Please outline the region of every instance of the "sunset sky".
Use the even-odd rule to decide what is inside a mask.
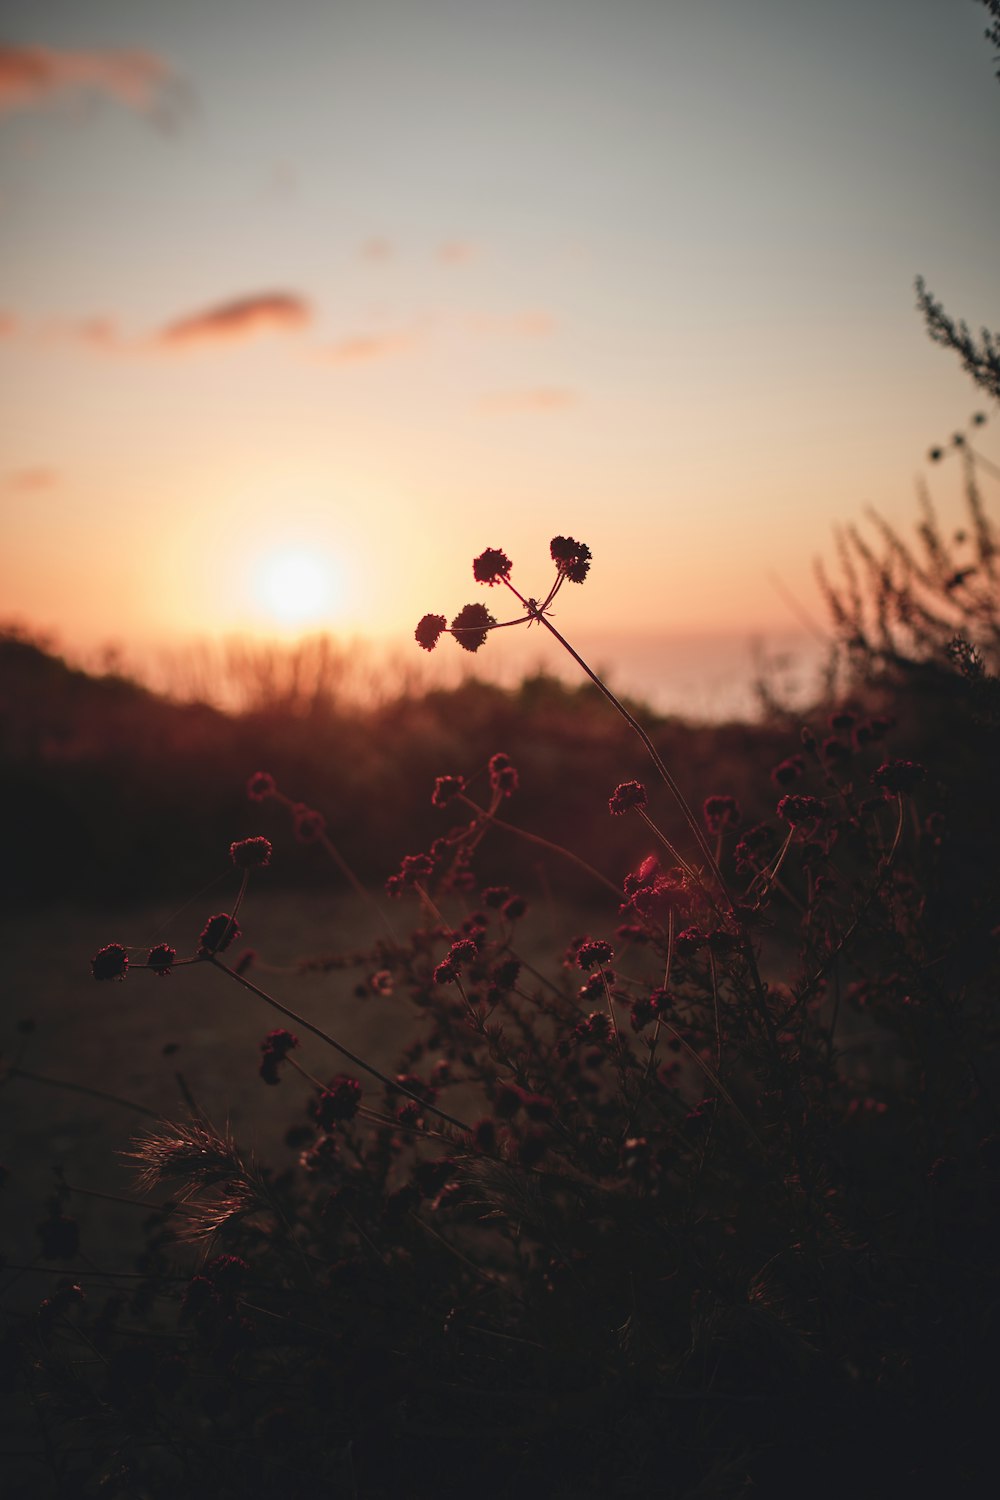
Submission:
[[[526,593],[547,589],[549,537],[564,532],[588,541],[596,559],[586,587],[559,595],[566,631],[743,631],[795,626],[773,577],[815,611],[812,560],[869,504],[908,527],[921,475],[946,513],[959,502],[959,466],[927,467],[924,455],[985,405],[954,357],[929,342],[913,303],[917,273],[957,318],[998,326],[1000,95],[982,7],[971,0],[435,0],[49,0],[44,4],[0,3],[0,381],[2,385],[0,619],[50,631],[70,650],[115,640],[128,651],[190,637],[319,627],[409,638],[419,616],[488,597],[471,582],[471,558],[488,545],[505,548]],[[998,427],[987,425],[980,442],[996,459]]]

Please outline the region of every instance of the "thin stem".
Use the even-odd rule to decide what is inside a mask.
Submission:
[[[230,967],[216,954],[209,954],[206,959],[229,977],[260,998],[301,1027],[310,1031],[355,1065],[375,1078],[391,1090],[403,1093],[420,1105],[422,1109],[429,1110],[464,1132],[471,1131],[466,1123],[444,1111],[415,1093],[403,1084],[389,1077],[378,1069],[338,1042],[321,1028],[292,1010]]]
[[[683,813],[697,845],[718,883],[727,901],[732,905],[725,881],[699,823],[676,782],[657,751],[646,731],[616,696],[537,606],[533,608],[506,577],[504,582],[534,618],[538,620],[560,643],[640,739],[662,779]]]
[[[620,899],[621,893],[620,888],[574,852],[543,837],[531,833],[501,819],[494,814],[482,808],[463,793],[459,795],[459,799],[472,809],[479,816],[489,820],[493,824],[530,843],[556,853],[571,861],[603,885]]]

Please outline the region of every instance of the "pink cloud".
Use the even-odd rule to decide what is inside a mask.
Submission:
[[[84,93],[103,95],[139,112],[163,118],[172,114],[181,90],[180,82],[165,63],[154,55],[140,51],[63,51],[42,47],[0,46],[0,114],[48,104],[60,96]]]
[[[379,263],[393,259],[395,252],[393,244],[386,238],[379,236],[372,236],[362,244],[360,253],[363,260]]]
[[[475,247],[467,242],[458,240],[449,240],[439,246],[436,253],[437,259],[443,263],[454,265],[464,264],[476,258],[478,253]]]
[[[54,488],[58,481],[57,470],[44,466],[35,466],[6,472],[4,477],[7,488],[19,493],[26,494],[40,493]]]
[[[376,360],[403,352],[413,347],[419,341],[414,333],[397,332],[381,334],[358,334],[347,336],[327,346],[323,352],[328,360],[338,363],[357,363]]]
[[[569,387],[544,386],[494,393],[483,398],[483,404],[492,408],[515,411],[554,411],[568,408],[578,403],[578,394]]]
[[[243,338],[263,332],[290,331],[304,327],[312,321],[312,309],[306,300],[294,294],[279,292],[269,292],[250,295],[220,303],[174,321],[161,330],[156,340],[160,347],[174,349],[202,343]]]

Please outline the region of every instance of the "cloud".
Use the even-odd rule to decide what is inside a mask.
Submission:
[[[550,336],[556,328],[555,319],[549,314],[540,310],[530,310],[519,313],[504,315],[483,314],[474,316],[469,320],[469,326],[472,331],[479,334],[536,338]]]
[[[43,466],[34,466],[8,471],[4,476],[5,487],[13,491],[23,494],[35,494],[53,489],[58,484],[58,475],[55,469]]]
[[[18,322],[14,315],[0,308],[0,338],[8,338],[13,336],[18,330]]]
[[[407,351],[418,342],[418,336],[412,332],[383,333],[364,333],[347,336],[325,347],[322,352],[327,360],[337,363],[357,363],[377,360]]]
[[[483,404],[491,408],[514,411],[554,411],[568,408],[578,403],[578,395],[572,388],[555,386],[537,387],[493,393],[483,398]]]
[[[244,338],[263,332],[296,330],[312,322],[312,308],[306,300],[294,294],[279,292],[270,292],[250,295],[217,304],[174,321],[163,328],[155,340],[161,348],[176,349],[196,344]]]
[[[150,53],[139,51],[63,51],[42,47],[19,47],[0,44],[0,114],[47,105],[62,96],[85,93],[103,95],[134,110],[166,122],[173,117],[184,91],[180,82],[165,62]]]
[[[439,245],[435,257],[442,263],[454,265],[464,264],[477,258],[478,252],[474,246],[465,241],[449,240]]]
[[[378,263],[388,261],[394,257],[395,251],[393,244],[386,238],[379,236],[372,236],[361,245],[360,252],[361,258],[367,261]]]

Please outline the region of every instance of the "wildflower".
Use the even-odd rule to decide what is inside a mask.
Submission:
[[[491,757],[489,764],[489,771],[492,790],[508,797],[517,789],[519,782],[518,773],[506,754],[498,752]]]
[[[629,781],[618,785],[609,800],[609,809],[612,815],[622,815],[631,808],[639,808],[646,805],[647,799],[645,787],[637,781]]]
[[[720,834],[725,827],[735,827],[740,821],[742,815],[740,805],[736,798],[730,795],[714,795],[707,798],[703,805],[703,814],[707,829],[713,835]]]
[[[222,913],[211,916],[200,934],[199,957],[208,957],[215,953],[224,951],[240,934],[240,928],[234,918],[227,914]]]
[[[872,783],[889,793],[911,793],[927,776],[926,768],[918,763],[907,760],[891,760],[882,764],[871,776]]]
[[[511,893],[509,886],[494,886],[486,888],[482,891],[482,900],[488,908],[501,909],[510,897]]]
[[[389,969],[382,969],[373,973],[369,981],[372,992],[383,997],[391,995],[394,989],[393,975]]]
[[[581,969],[588,970],[609,963],[613,956],[613,949],[611,944],[604,940],[588,940],[579,947],[576,956],[576,962]]]
[[[761,823],[746,831],[735,847],[734,856],[737,872],[748,873],[757,871],[777,849],[777,840],[775,832],[769,825]]]
[[[230,844],[230,854],[234,864],[239,868],[245,870],[264,867],[269,864],[272,852],[271,842],[265,837],[251,837]]]
[[[444,807],[455,798],[463,793],[465,789],[464,777],[447,775],[437,777],[431,799],[433,805],[437,807]]]
[[[296,839],[302,843],[310,843],[316,841],[325,833],[326,823],[324,816],[319,812],[310,808],[304,804],[296,804],[293,810],[293,828]]]
[[[288,1029],[280,1028],[268,1033],[260,1045],[262,1055],[259,1073],[264,1082],[270,1085],[275,1085],[279,1082],[278,1065],[284,1061],[290,1051],[299,1045],[299,1038]]]
[[[248,797],[251,801],[261,802],[270,797],[276,795],[277,789],[273,776],[265,772],[256,772],[248,780],[246,788]]]
[[[528,904],[525,898],[519,895],[513,895],[503,904],[502,911],[505,918],[510,921],[518,920],[526,913]]]
[[[146,966],[162,977],[168,976],[176,959],[176,949],[166,944],[160,944],[150,949],[147,957]]]
[[[421,647],[429,652],[434,649],[441,635],[447,627],[446,617],[433,614],[426,614],[419,622],[415,631],[415,639]]]
[[[315,1103],[315,1115],[320,1128],[329,1130],[335,1121],[346,1121],[352,1119],[358,1112],[362,1096],[362,1086],[356,1078],[348,1075],[336,1075]]]
[[[454,982],[458,977],[458,968],[450,959],[446,958],[437,965],[433,972],[434,983],[442,985]]]
[[[474,577],[477,582],[485,583],[492,587],[497,583],[508,578],[512,567],[510,559],[500,550],[489,548],[474,560],[473,567]]]
[[[91,961],[93,976],[98,980],[124,979],[128,968],[128,953],[122,944],[112,943],[101,948]]]
[[[491,977],[491,983],[496,990],[504,992],[508,991],[516,985],[520,973],[521,965],[519,960],[512,958],[500,962],[494,967]]]
[[[469,651],[474,653],[485,643],[489,629],[497,623],[488,610],[481,604],[469,604],[464,606],[452,621],[450,628],[460,646]]]
[[[585,581],[593,555],[588,546],[570,537],[557,536],[550,542],[550,553],[559,573],[570,581],[580,583]]]
[[[702,929],[696,925],[692,925],[677,934],[675,938],[675,951],[679,957],[687,956],[708,945],[710,941],[709,935]]]
[[[802,756],[796,755],[782,761],[771,770],[771,780],[778,786],[783,787],[791,784],[804,774],[805,764]]]
[[[780,800],[776,809],[778,816],[793,826],[798,826],[824,820],[828,817],[828,808],[820,799],[810,795],[788,794]]]
[[[833,766],[844,764],[851,759],[851,750],[840,739],[830,736],[823,742],[821,753],[824,760],[828,765]]]
[[[452,962],[458,965],[474,961],[478,954],[478,949],[476,943],[467,937],[453,942],[449,956]]]

